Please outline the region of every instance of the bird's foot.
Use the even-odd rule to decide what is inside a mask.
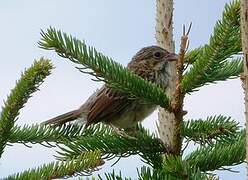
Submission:
[[[118,128],[111,124],[109,124],[113,131],[118,135],[125,138],[130,139],[135,139],[136,141],[136,138],[127,134],[126,132]]]

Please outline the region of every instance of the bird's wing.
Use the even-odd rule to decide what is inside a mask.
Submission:
[[[106,85],[101,88],[97,94],[97,99],[96,97],[94,101],[89,108],[89,114],[88,112],[86,127],[93,123],[96,123],[102,121],[111,121],[111,120],[114,116],[119,115],[129,106],[131,105],[132,100],[128,99],[128,97],[124,94],[118,91],[108,88]]]

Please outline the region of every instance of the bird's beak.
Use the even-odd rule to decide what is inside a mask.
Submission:
[[[178,60],[179,56],[178,55],[174,53],[169,53],[171,54],[168,54],[165,58],[167,61],[172,62]]]

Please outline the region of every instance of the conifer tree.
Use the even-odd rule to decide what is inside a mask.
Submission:
[[[208,43],[191,50],[187,50],[188,38],[189,31],[185,27],[182,36],[178,63],[173,66],[176,77],[176,85],[171,94],[152,83],[140,78],[112,59],[97,51],[94,47],[88,46],[85,42],[52,27],[42,31],[39,46],[44,49],[52,51],[67,60],[72,61],[80,72],[91,74],[96,81],[102,81],[118,91],[124,91],[132,98],[140,99],[148,103],[159,105],[165,111],[169,109],[173,114],[177,127],[173,133],[165,132],[169,136],[166,140],[151,133],[140,124],[137,127],[138,132],[134,139],[120,136],[107,126],[102,124],[94,125],[85,130],[78,125],[68,124],[54,127],[41,124],[26,125],[22,127],[16,125],[19,113],[33,93],[38,90],[39,86],[50,73],[53,67],[52,62],[43,58],[34,62],[32,66],[24,72],[5,102],[0,115],[0,156],[4,151],[6,144],[19,143],[24,144],[28,143],[41,144],[51,148],[59,148],[54,162],[30,169],[4,178],[5,179],[51,179],[90,175],[93,171],[97,171],[105,162],[114,158],[122,158],[134,155],[139,155],[144,163],[143,167],[138,170],[138,179],[213,179],[215,175],[210,172],[243,163],[245,159],[245,129],[241,128],[233,118],[223,115],[214,114],[205,119],[185,119],[182,107],[185,96],[193,93],[208,84],[239,77],[243,70],[243,59],[236,55],[240,53],[242,49],[241,43],[240,18],[240,0],[236,0],[226,5],[222,17],[216,24]],[[88,177],[90,179],[106,179],[110,180],[133,179],[118,172],[106,172],[104,176]],[[194,142],[199,148],[186,154],[183,148],[183,143]],[[162,28],[157,24],[157,30],[162,34],[157,34],[158,44],[163,46],[162,37],[166,35],[166,29]],[[158,10],[165,8],[161,0],[157,0]],[[160,119],[165,126],[167,122]],[[159,127],[159,132],[165,131]],[[167,27],[169,22],[164,22]]]

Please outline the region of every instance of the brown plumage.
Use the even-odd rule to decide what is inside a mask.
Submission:
[[[148,104],[140,104],[139,100],[129,99],[126,94],[107,87],[105,84],[103,87],[91,95],[88,99],[80,108],[61,115],[44,122],[46,124],[52,124],[59,125],[76,119],[80,122],[84,123],[86,127],[94,123],[102,122],[113,125],[118,128],[130,128],[134,126],[137,122],[141,121],[156,109],[156,105]],[[155,83],[159,85],[164,88],[166,88],[168,84],[169,68],[168,61],[173,61],[177,59],[177,55],[169,52],[157,46],[150,46],[142,49],[135,55],[129,63],[127,67],[128,69],[138,75],[147,80]]]

